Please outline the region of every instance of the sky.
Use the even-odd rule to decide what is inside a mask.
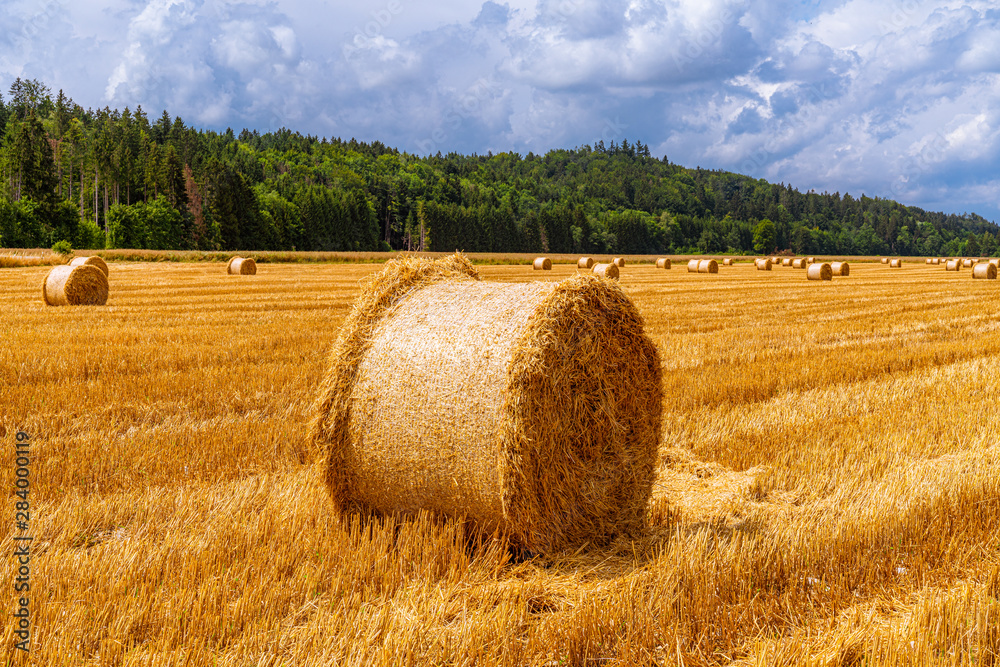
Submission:
[[[1000,4],[980,1],[864,0],[520,0],[498,1],[419,0],[236,2],[209,0],[4,0],[0,7],[0,90],[5,92],[15,77],[37,78],[86,107],[142,107],[154,120],[165,109],[197,128],[271,131],[282,126],[311,135],[378,141],[414,154],[546,151],[625,139],[647,143],[653,155],[686,166],[730,170],[808,190],[883,197],[935,211],[974,212],[1000,222]]]

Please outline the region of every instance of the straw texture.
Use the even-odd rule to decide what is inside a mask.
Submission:
[[[231,275],[256,275],[256,266],[255,261],[251,258],[232,257],[227,266],[227,272]]]
[[[616,280],[618,280],[620,274],[618,265],[611,263],[609,264],[596,264],[592,270],[594,274],[600,277]]]
[[[546,257],[537,257],[533,262],[533,270],[551,270],[552,266],[552,263],[550,259]]]
[[[849,263],[845,262],[831,262],[831,268],[833,275],[838,276],[850,276],[850,270]]]
[[[717,260],[712,259],[702,260],[698,263],[697,271],[700,273],[708,273],[717,274],[719,269]]]
[[[592,269],[595,263],[594,259],[590,257],[581,257],[578,261],[577,268],[586,269]]]
[[[671,260],[668,258],[661,258],[656,260],[656,268],[661,269],[671,269]]]
[[[109,269],[107,264],[100,256],[90,256],[88,257],[76,257],[70,262],[70,266],[76,266],[87,265],[94,266],[102,271],[106,277],[109,276]]]
[[[997,266],[991,263],[982,263],[974,266],[972,272],[973,278],[980,279],[988,279],[995,280],[997,277]]]
[[[814,263],[808,266],[807,273],[808,280],[817,280],[828,281],[833,279],[833,271],[830,263]]]
[[[761,259],[755,259],[755,265],[757,270],[768,271],[772,271],[772,263],[770,258],[765,258]]]
[[[484,528],[502,531],[515,543],[533,552],[547,552],[591,542],[598,543],[643,529],[657,459],[662,405],[661,370],[658,352],[644,331],[641,315],[616,283],[581,274],[564,281],[507,284],[478,282],[473,267],[456,271],[439,261],[405,258],[392,261],[367,281],[338,338],[317,404],[312,429],[313,442],[327,454],[323,465],[328,489],[338,509],[413,515],[423,509],[467,517]]]
[[[106,305],[109,292],[108,277],[95,265],[64,265],[54,267],[48,274],[43,282],[42,291],[43,300],[48,305],[56,306],[67,305]]]

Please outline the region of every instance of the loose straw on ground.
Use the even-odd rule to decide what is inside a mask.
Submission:
[[[256,262],[251,258],[232,257],[229,261],[227,268],[227,273],[231,275],[256,275]]]
[[[95,265],[63,265],[54,267],[48,274],[43,282],[42,289],[43,301],[48,305],[56,306],[69,305],[103,305],[107,302],[109,291],[108,277]]]
[[[533,270],[551,270],[552,266],[552,263],[550,259],[546,257],[538,257],[533,262]]]
[[[599,545],[643,529],[657,461],[662,407],[661,366],[657,348],[644,331],[640,312],[615,282],[579,274],[561,282],[500,283],[479,281],[476,271],[463,257],[434,261],[409,257],[393,260],[366,281],[331,353],[329,369],[319,394],[311,430],[313,442],[326,454],[322,464],[329,493],[339,510],[414,515],[423,510],[465,516],[486,530],[497,530],[530,552],[548,552],[590,543]]]
[[[76,257],[70,262],[70,266],[78,266],[87,265],[94,266],[102,271],[106,277],[109,276],[109,269],[107,264],[100,256],[90,256],[88,257]]]

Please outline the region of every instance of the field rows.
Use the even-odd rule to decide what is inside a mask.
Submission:
[[[112,263],[111,296],[105,307],[53,308],[42,305],[40,288],[47,266],[0,270],[0,439],[9,453],[18,428],[35,435],[32,475],[34,665],[155,664],[650,664],[828,664],[867,656],[872,664],[990,661],[1000,657],[1000,419],[995,408],[1000,382],[1000,284],[913,263],[898,269],[863,263],[830,283],[807,282],[804,270],[721,267],[718,276],[626,266],[621,282],[644,316],[665,368],[663,441],[649,535],[636,542],[519,562],[489,538],[479,541],[462,523],[429,517],[406,522],[342,520],[331,512],[305,435],[329,349],[364,277],[378,264],[260,265],[257,276],[225,276],[222,263]],[[558,280],[576,272],[570,265],[542,273],[523,266],[480,267],[486,280]],[[13,466],[5,461],[0,478],[5,499],[0,554],[12,553]],[[14,562],[0,557],[0,606],[13,609]],[[0,655],[16,664],[10,615],[0,614]]]

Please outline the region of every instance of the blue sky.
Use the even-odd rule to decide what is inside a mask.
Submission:
[[[15,76],[39,78],[86,106],[143,107],[152,118],[165,109],[198,127],[269,130],[284,126],[310,134],[381,141],[412,153],[537,151],[638,138],[659,155],[684,165],[726,169],[808,189],[892,198],[932,210],[978,213],[1000,222],[1000,10],[995,3],[974,1],[864,0],[830,1],[666,0],[661,1],[527,0],[472,2],[418,0],[241,2],[205,0],[5,0],[0,7],[0,83],[5,91]]]

